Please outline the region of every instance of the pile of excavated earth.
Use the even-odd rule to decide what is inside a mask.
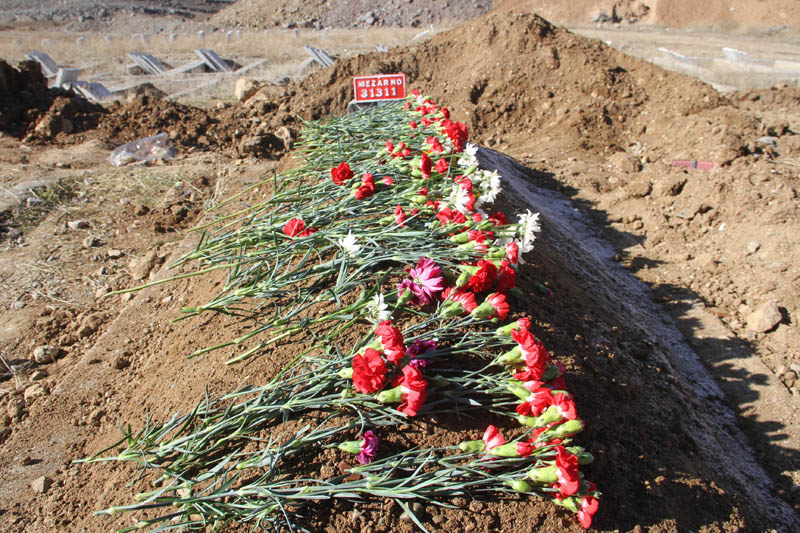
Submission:
[[[800,339],[795,322],[800,311],[797,177],[800,167],[800,90],[786,86],[722,94],[694,79],[659,68],[572,33],[537,16],[507,11],[543,2],[497,2],[499,9],[412,46],[353,57],[287,86],[263,86],[243,102],[200,108],[169,101],[155,90],[144,90],[106,108],[49,88],[33,64],[0,65],[0,161],[20,166],[33,156],[13,152],[21,144],[31,150],[94,150],[96,154],[157,131],[166,131],[178,152],[175,171],[187,174],[154,205],[128,204],[101,229],[86,221],[46,218],[47,236],[19,222],[20,206],[0,215],[0,237],[7,243],[1,279],[12,288],[12,262],[56,270],[61,257],[94,256],[80,279],[103,279],[101,293],[165,276],[167,257],[193,245],[176,237],[202,216],[203,202],[216,196],[220,181],[254,182],[253,174],[292,164],[288,155],[301,132],[301,122],[346,113],[354,75],[405,72],[410,84],[451,109],[454,119],[466,123],[473,142],[510,156],[526,167],[524,179],[548,199],[568,198],[587,219],[586,250],[569,248],[570,235],[548,236],[548,220],[543,223],[543,237],[520,274],[520,285],[542,281],[554,292],[548,299],[535,291],[518,304],[532,317],[545,344],[568,368],[569,386],[588,427],[580,439],[596,459],[585,471],[604,494],[593,526],[601,530],[670,531],[797,530],[800,526],[800,419]],[[104,531],[132,525],[130,517],[96,518],[91,511],[131,501],[130,468],[71,464],[119,439],[118,420],[141,426],[146,409],[161,418],[192,407],[207,390],[223,394],[243,382],[265,383],[293,356],[293,345],[280,346],[242,367],[224,367],[225,355],[185,360],[196,348],[234,337],[240,325],[209,315],[171,324],[181,306],[202,303],[214,295],[224,277],[213,276],[150,288],[140,293],[70,308],[68,291],[39,299],[43,289],[32,284],[13,293],[3,334],[5,360],[19,362],[17,375],[5,374],[0,399],[7,415],[0,417],[0,529],[11,531]],[[455,2],[432,2],[427,13],[414,2],[390,2],[362,20],[336,2],[255,3],[244,0],[215,14],[215,24],[266,26],[282,24],[362,25],[439,23]],[[460,500],[454,510],[424,504],[421,517],[430,531],[526,529],[552,531],[580,530],[566,512],[533,501]],[[378,501],[363,506],[328,501],[307,509],[309,529],[335,531],[412,531],[399,506]],[[608,271],[650,286],[616,292],[581,254],[593,254],[595,238],[609,243]],[[603,12],[642,22],[676,13],[663,2],[607,2]],[[30,260],[23,245],[39,237],[55,241]],[[489,2],[468,2],[465,19],[486,12]],[[789,21],[798,14],[789,2],[776,8]],[[76,212],[85,198],[76,193],[64,199]],[[599,9],[599,2],[577,2],[573,11]],[[425,425],[409,424],[408,432],[427,432]],[[230,171],[218,171],[222,158],[232,162]],[[170,173],[168,164],[152,167],[154,173]],[[243,199],[259,201],[258,190]],[[129,179],[144,179],[137,169]],[[509,192],[507,202],[522,202]]]

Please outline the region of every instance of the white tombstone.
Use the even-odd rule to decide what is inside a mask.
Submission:
[[[205,36],[205,34],[204,30],[199,30],[197,34],[200,40],[203,40]]]
[[[80,69],[74,68],[59,68],[56,76],[55,85],[56,87],[69,88],[71,84],[77,82],[80,71]]]
[[[228,41],[231,39],[233,35],[233,31],[231,30],[230,30],[226,32],[226,36],[225,37]]]
[[[327,27],[323,29],[322,34],[322,38],[323,40],[326,39],[329,31],[329,27],[328,29]]]
[[[109,43],[113,41],[113,35],[109,34],[106,34],[104,38],[106,42],[110,42]]]
[[[169,40],[171,41],[175,41],[177,38],[177,34],[175,33],[171,33],[169,36]]]
[[[299,39],[300,35],[300,33],[299,29],[295,28],[294,31],[294,36]]]

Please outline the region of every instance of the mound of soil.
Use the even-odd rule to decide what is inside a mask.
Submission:
[[[797,455],[790,450],[800,442],[800,433],[789,408],[780,415],[771,404],[759,405],[748,381],[731,380],[731,376],[769,376],[767,382],[788,406],[796,405],[798,362],[789,346],[800,346],[800,339],[789,318],[800,312],[800,302],[793,287],[798,278],[796,237],[797,187],[791,177],[798,153],[798,115],[790,112],[795,90],[783,88],[723,97],[711,87],[687,76],[671,73],[554,26],[536,16],[508,14],[488,16],[391,55],[370,54],[340,62],[277,94],[266,88],[252,99],[278,102],[281,110],[312,120],[343,112],[351,96],[351,75],[405,71],[413,85],[449,105],[455,118],[469,124],[471,138],[482,144],[498,148],[543,171],[536,184],[553,187],[572,195],[605,230],[622,264],[656,288],[656,299],[665,303],[690,337],[702,331],[698,323],[718,325],[730,346],[723,354],[698,339],[695,349],[707,351],[705,362],[724,387],[727,402],[736,412],[751,412],[741,422],[784,498],[799,509]],[[717,169],[709,175],[672,166],[673,160],[711,160]],[[785,315],[760,332],[755,324],[773,299]],[[784,428],[790,443],[776,444],[764,430],[773,420]],[[760,368],[742,363],[757,354]],[[766,100],[762,108],[753,107],[761,99]],[[643,456],[654,457],[649,447]]]
[[[16,138],[30,136],[28,140],[41,139],[51,139],[62,133],[69,134],[87,131],[95,128],[99,117],[104,111],[102,107],[60,89],[49,89],[38,64],[33,61],[22,61],[17,70],[0,58],[0,130]]]
[[[279,157],[291,146],[291,135],[286,128],[281,129],[281,120],[268,114],[269,106],[256,108],[260,114],[234,111],[228,107],[206,109],[185,105],[158,97],[150,93],[137,94],[127,103],[115,103],[103,119],[94,135],[109,145],[120,145],[133,140],[166,131],[178,152],[183,153],[199,150],[224,152],[234,155],[251,155],[273,159]]]

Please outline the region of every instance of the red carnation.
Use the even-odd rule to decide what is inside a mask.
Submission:
[[[448,119],[442,120],[442,125],[446,134],[450,138],[453,143],[455,153],[456,152],[461,152],[464,148],[464,144],[468,138],[468,134],[467,127],[462,123],[454,122]]]
[[[494,283],[497,275],[497,269],[491,261],[481,260],[476,264],[479,267],[477,272],[470,277],[467,286],[476,293],[483,292],[490,289]]]
[[[395,209],[394,215],[395,221],[399,226],[404,227],[405,225],[404,223],[406,219],[406,215],[404,210],[401,205],[397,205]]]
[[[385,363],[378,352],[371,348],[367,348],[363,355],[359,354],[355,355],[352,362],[353,374],[353,380],[356,390],[365,394],[371,394],[381,389],[385,383],[387,369]]]
[[[557,454],[556,461],[558,480],[558,486],[562,497],[566,497],[575,494],[579,488],[578,457],[568,452],[565,447],[557,444],[556,448]]]
[[[389,319],[380,323],[375,329],[375,333],[380,339],[383,351],[389,361],[394,363],[403,358],[405,351],[404,340],[401,332],[395,325],[394,327]]]
[[[493,318],[497,318],[502,321],[505,320],[510,310],[509,304],[507,303],[505,295],[501,293],[492,293],[486,297],[486,301],[490,303],[494,310]]]
[[[373,175],[369,173],[365,173],[362,177],[362,184],[354,193],[355,199],[362,200],[371,196],[375,191],[374,179]]]
[[[517,413],[526,416],[540,416],[554,401],[554,396],[549,388],[543,387],[532,392],[526,401],[516,407]]]
[[[500,212],[496,212],[488,217],[494,225],[499,226],[505,225],[509,224],[509,221],[504,213]]]
[[[410,416],[415,416],[426,400],[426,394],[427,383],[419,369],[407,364],[402,370],[402,375],[395,379],[393,386],[399,386],[403,388],[402,402],[397,409]]]
[[[516,285],[516,271],[512,268],[507,260],[503,260],[499,269],[498,269],[495,288],[497,292],[506,293]]]
[[[300,234],[304,231],[305,225],[303,220],[299,218],[292,218],[283,226],[283,231],[286,235],[290,237],[294,237]]]
[[[506,255],[509,261],[513,264],[518,264],[518,256],[519,248],[517,243],[511,240],[506,246]]]
[[[457,223],[462,223],[466,222],[466,218],[464,214],[456,210],[452,210],[449,208],[445,208],[437,213],[436,218],[440,220],[443,225],[450,222]]]
[[[439,140],[435,136],[431,136],[426,139],[426,143],[430,146],[431,151],[435,153],[440,153],[444,151],[444,149]]]
[[[440,174],[444,174],[448,171],[449,165],[447,160],[445,159],[440,159],[435,163],[434,168],[434,170]]]
[[[562,394],[561,393],[553,395],[553,405],[555,405],[563,419],[572,420],[577,419],[577,414],[574,402],[568,394]]]
[[[430,157],[426,153],[422,153],[421,158],[420,168],[423,178],[428,179],[431,175],[432,161]]]
[[[595,497],[591,495],[584,495],[580,501],[580,508],[577,514],[579,521],[584,528],[589,528],[591,525],[593,517],[598,509],[599,503]],[[589,482],[589,490],[593,492],[596,488],[593,483]]]
[[[526,371],[515,375],[515,378],[526,381],[531,380],[539,380],[545,372],[550,362],[550,356],[542,343],[536,339],[534,335],[529,331],[525,330],[511,330],[511,337],[517,342],[526,364]]]
[[[338,185],[344,185],[346,181],[353,177],[353,173],[350,167],[346,162],[342,162],[339,166],[331,169],[331,173],[332,177],[334,183]]]

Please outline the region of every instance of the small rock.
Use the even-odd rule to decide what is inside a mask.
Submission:
[[[89,221],[80,219],[82,220],[68,221],[67,225],[70,230],[74,230],[85,229],[89,228]]]
[[[121,295],[120,300],[121,298],[122,303],[126,303],[132,299],[133,298],[133,294],[129,292]]]
[[[259,87],[258,83],[253,80],[243,78],[239,78],[236,82],[234,89],[234,95],[237,100],[241,102],[245,102],[257,92]]]
[[[754,254],[760,247],[760,243],[757,241],[750,241],[747,245],[747,254],[750,255]]]
[[[29,404],[33,402],[37,399],[48,395],[47,391],[42,384],[35,384],[26,388],[23,395],[25,403]]]
[[[748,317],[747,322],[747,326],[748,330],[758,333],[764,333],[773,329],[781,322],[782,316],[775,300],[770,300]]]
[[[6,409],[7,414],[11,419],[16,420],[20,419],[24,413],[25,408],[25,404],[23,400],[18,397],[10,399]]]
[[[113,259],[120,258],[123,254],[124,253],[120,250],[116,249],[108,249],[107,252],[108,257]]]
[[[30,375],[29,379],[32,381],[38,381],[47,377],[47,372],[43,370],[36,370]]]
[[[53,480],[46,476],[42,476],[35,479],[30,483],[32,489],[36,492],[42,494],[46,493],[53,484]]]
[[[620,171],[628,173],[635,173],[642,170],[642,164],[638,159],[624,152],[618,152],[609,157],[609,162]]]
[[[431,520],[434,524],[439,525],[445,521],[445,519],[444,515],[438,514],[433,516]]]
[[[665,179],[659,179],[656,183],[653,189],[653,197],[676,196],[682,192],[683,188],[687,181],[686,177],[682,175],[677,176],[670,176]]]
[[[118,370],[124,369],[130,366],[131,362],[125,355],[120,355],[114,359],[113,363],[113,367]]]
[[[94,427],[99,427],[101,423],[102,419],[106,413],[104,409],[98,408],[91,412],[88,418],[88,424]]]
[[[100,242],[97,238],[91,236],[85,237],[82,242],[82,246],[85,248],[90,248],[98,246]]]
[[[91,336],[94,331],[94,329],[87,325],[81,325],[76,332],[76,333],[79,338],[83,338]]]
[[[648,196],[652,190],[652,186],[649,180],[643,179],[645,180],[641,180],[634,181],[628,184],[625,189],[629,196],[633,198],[642,198]]]
[[[38,461],[34,459],[29,456],[25,456],[20,463],[24,466],[28,466],[34,464],[36,464]]]
[[[63,354],[62,350],[57,347],[50,345],[43,345],[35,348],[33,352],[33,360],[38,364],[45,364],[54,362]]]
[[[132,278],[136,281],[145,280],[156,265],[160,264],[161,259],[155,249],[150,249],[144,256],[131,261],[129,265]]]

